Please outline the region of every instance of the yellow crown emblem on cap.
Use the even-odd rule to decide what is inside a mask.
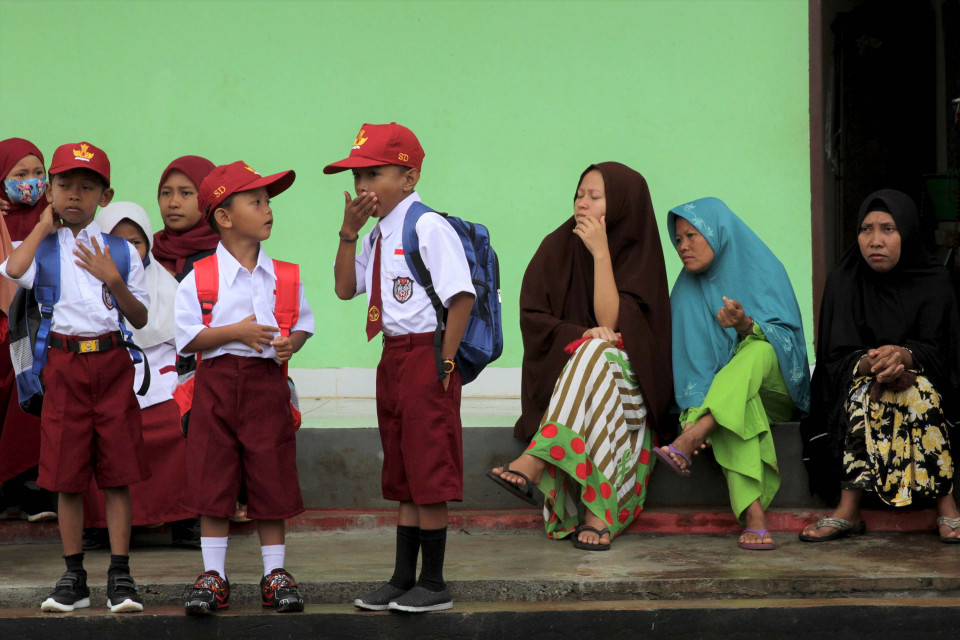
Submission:
[[[364,137],[365,129],[361,129],[354,141],[353,146],[354,150],[358,148],[366,142],[368,138]]]
[[[82,143],[79,149],[72,150],[75,157],[83,159],[90,159],[94,157],[94,153],[89,151],[89,145],[85,143]]]
[[[244,167],[247,170],[257,175],[258,176],[262,175],[250,166],[245,164]]]

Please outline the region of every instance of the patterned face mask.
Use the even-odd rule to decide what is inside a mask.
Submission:
[[[4,180],[5,190],[11,202],[20,203],[24,205],[31,206],[37,203],[44,194],[47,186],[46,178],[31,178],[33,179],[22,180],[8,179]]]

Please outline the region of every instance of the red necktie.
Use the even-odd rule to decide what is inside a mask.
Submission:
[[[381,239],[379,235],[376,241],[372,280],[372,288],[369,308],[367,317],[366,332],[369,341],[379,333],[382,329],[382,311],[381,288],[380,265],[381,249],[380,251]]]

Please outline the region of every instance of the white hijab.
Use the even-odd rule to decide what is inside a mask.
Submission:
[[[174,339],[174,299],[178,283],[151,255],[153,233],[147,212],[140,206],[133,202],[114,202],[103,208],[97,216],[97,220],[103,232],[110,233],[119,222],[128,220],[140,227],[147,240],[147,261],[144,265],[145,283],[150,296],[151,305],[148,311],[148,322],[141,330],[129,327],[132,331],[135,344],[142,348],[154,346]]]

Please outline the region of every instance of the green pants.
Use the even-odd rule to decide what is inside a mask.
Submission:
[[[732,510],[740,522],[744,524],[744,513],[748,506],[759,499],[764,510],[768,507],[780,486],[779,472],[770,424],[789,420],[793,412],[793,404],[780,370],[774,349],[767,341],[755,336],[749,336],[739,344],[732,359],[717,373],[702,406],[688,408],[681,416],[681,425],[695,422],[709,410],[719,425],[707,436],[712,445],[716,460],[721,466],[727,481]]]

